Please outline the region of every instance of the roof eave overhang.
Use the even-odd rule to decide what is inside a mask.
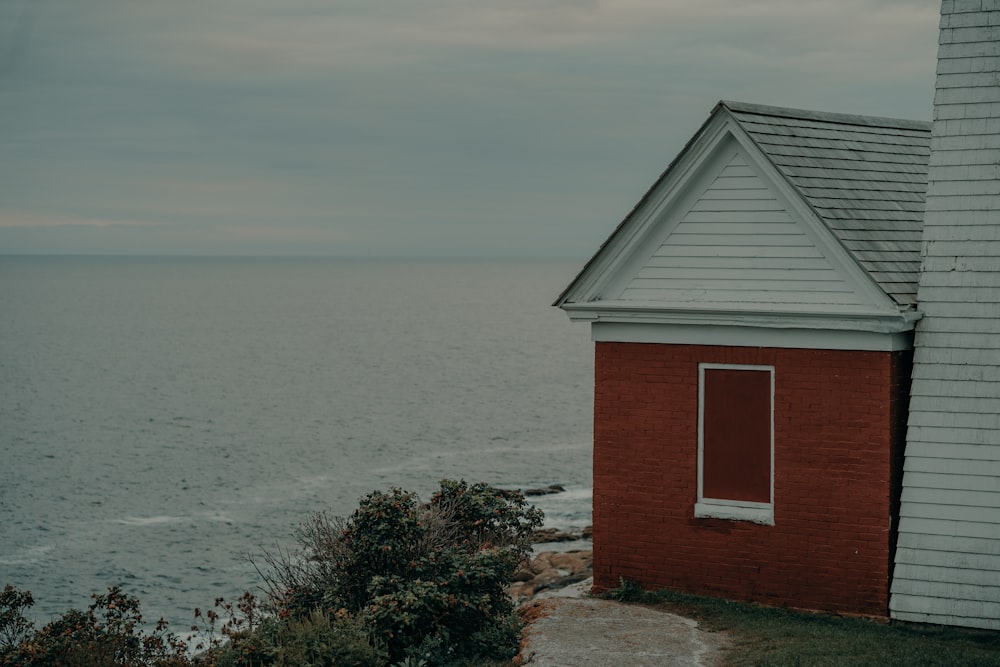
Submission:
[[[615,323],[727,327],[745,327],[763,329],[794,329],[836,331],[855,331],[872,333],[895,334],[912,331],[922,315],[919,311],[908,309],[895,312],[844,309],[835,311],[783,310],[771,309],[764,311],[714,305],[710,308],[682,305],[666,307],[662,304],[620,303],[595,301],[584,303],[562,303],[561,307],[573,321],[596,323]]]

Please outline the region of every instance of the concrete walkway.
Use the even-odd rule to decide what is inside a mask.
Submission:
[[[730,640],[723,634],[700,630],[695,621],[672,614],[644,607],[579,596],[583,590],[589,590],[589,581],[543,599],[537,599],[523,606],[530,623],[521,653],[524,664],[534,667],[607,667],[613,665],[632,667],[686,666],[705,667],[721,664],[722,655]]]

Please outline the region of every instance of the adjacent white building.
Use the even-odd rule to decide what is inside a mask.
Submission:
[[[893,619],[1000,629],[1000,0],[944,0],[942,4],[939,54],[922,249],[922,263],[917,299],[923,318],[917,325],[898,541],[890,607]]]

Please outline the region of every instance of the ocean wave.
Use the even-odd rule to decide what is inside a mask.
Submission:
[[[142,517],[131,516],[119,518],[114,520],[115,523],[132,526],[151,526],[177,523],[186,519],[186,517],[163,515],[158,516]]]

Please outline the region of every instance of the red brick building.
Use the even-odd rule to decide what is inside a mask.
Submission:
[[[721,102],[687,146],[556,302],[575,320],[590,322],[596,347],[594,435],[594,556],[596,589],[612,588],[624,577],[645,585],[810,609],[887,616],[898,521],[917,284],[931,124]]]

